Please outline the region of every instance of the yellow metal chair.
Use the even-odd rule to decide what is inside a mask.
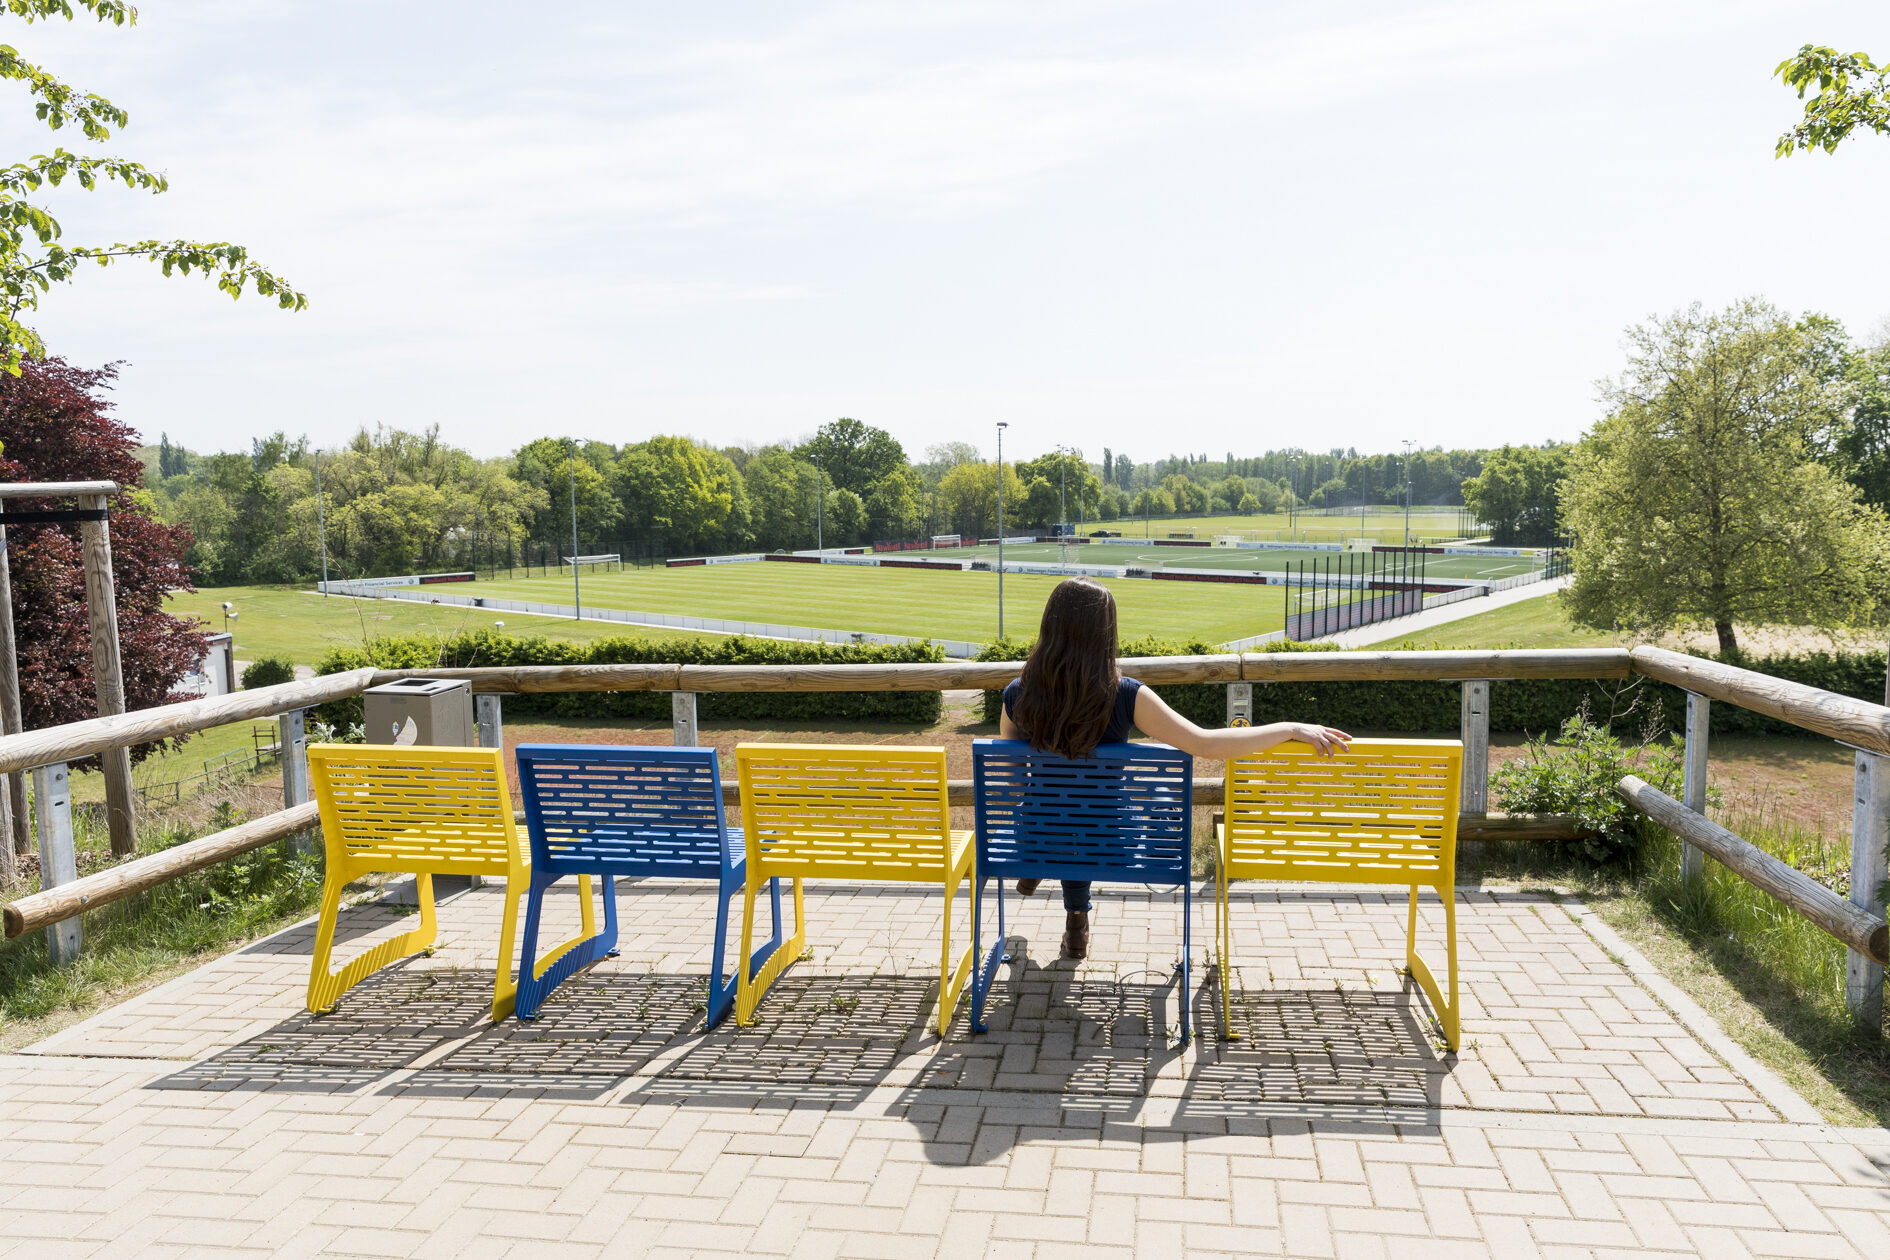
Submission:
[[[1429,998],[1451,1051],[1459,1049],[1460,1032],[1454,878],[1463,747],[1459,741],[1362,739],[1334,758],[1323,758],[1307,744],[1286,743],[1260,754],[1227,761],[1225,821],[1218,826],[1217,915],[1224,1031],[1231,1039],[1231,936],[1228,899],[1229,880],[1246,879],[1406,885],[1410,888],[1406,967]],[[1416,949],[1417,897],[1420,888],[1434,888],[1443,903],[1447,946],[1448,1001]]]
[[[507,880],[492,1007],[494,1021],[512,1013],[516,990],[512,946],[519,905],[530,884],[530,859],[516,826],[502,755],[499,749],[316,744],[307,749],[312,789],[318,802],[326,851],[326,874],[307,1000],[309,1011],[326,1012],[356,983],[391,962],[418,952],[430,954],[438,931],[431,876],[441,874],[501,877]],[[371,872],[414,873],[421,918],[418,928],[371,948],[334,973],[329,970],[342,890],[349,882]],[[595,933],[592,898],[582,895],[584,937]]]
[[[942,1036],[973,966],[973,947],[968,944],[954,963],[950,939],[953,902],[962,884],[967,894],[975,863],[974,832],[950,828],[945,752],[942,747],[742,744],[735,749],[747,856],[741,959],[752,957],[756,896],[774,876],[793,880],[795,932],[754,976],[738,967],[737,1022],[749,1026],[768,987],[805,950],[804,877],[941,884],[944,894],[940,981],[936,1025]]]

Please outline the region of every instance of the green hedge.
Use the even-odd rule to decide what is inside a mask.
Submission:
[[[390,669],[490,666],[668,663],[715,665],[756,664],[871,664],[940,662],[946,658],[936,644],[836,645],[751,638],[689,639],[607,638],[584,644],[477,629],[446,637],[423,635],[380,637],[365,645],[331,648],[315,666],[319,675],[370,665]],[[943,715],[941,692],[862,692],[702,693],[697,704],[700,719],[722,721],[854,720],[931,726]],[[507,717],[542,716],[668,720],[672,713],[668,692],[519,694],[505,699]],[[362,702],[355,698],[320,707],[316,717],[338,727],[362,721]]]
[[[1461,687],[1455,682],[1365,682],[1261,683],[1254,686],[1254,723],[1288,720],[1311,721],[1346,729],[1402,731],[1416,733],[1455,732],[1461,721]],[[1684,730],[1685,698],[1682,690],[1636,676],[1623,680],[1526,680],[1491,683],[1491,730],[1503,732],[1553,733],[1586,706],[1592,719],[1627,737],[1639,737],[1654,717],[1666,731]],[[1884,701],[1886,654],[1875,651],[1858,653],[1817,652],[1761,657],[1718,658],[1748,669],[1876,703]],[[1220,727],[1225,721],[1225,684],[1162,686],[1161,697],[1198,725]],[[1713,734],[1808,736],[1804,729],[1722,702],[1712,705]],[[1121,643],[1124,657],[1212,654],[1215,648],[1201,641],[1164,640],[1153,636]],[[1004,640],[988,647],[979,660],[1022,660],[1029,651],[1028,641]],[[1265,651],[1331,651],[1316,644],[1274,642]],[[984,719],[996,722],[1001,693],[986,692]]]

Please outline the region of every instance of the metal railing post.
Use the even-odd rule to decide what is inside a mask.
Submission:
[[[474,695],[475,716],[480,748],[495,748],[503,750],[503,730],[500,694],[478,694]]]
[[[57,763],[33,769],[34,806],[38,837],[42,891],[77,880],[76,858],[67,764]],[[49,925],[46,930],[49,956],[56,966],[66,966],[77,960],[82,946],[81,922],[77,916]]]
[[[296,709],[279,714],[279,754],[282,771],[284,809],[308,803],[311,798],[307,758],[306,709]],[[312,832],[301,832],[292,839],[291,844],[297,851],[306,852],[313,848]]]
[[[1890,759],[1860,751],[1855,754],[1854,800],[1851,873],[1849,901],[1881,921],[1886,911],[1878,893],[1885,880],[1890,859],[1886,854],[1886,843],[1890,841]],[[1855,949],[1847,949],[1846,1003],[1859,1027],[1878,1035],[1882,1027],[1885,968]]]
[[[1488,811],[1489,750],[1489,680],[1464,680],[1462,687],[1460,730],[1463,747],[1463,766],[1460,803],[1460,813],[1485,815]]]
[[[1711,700],[1689,691],[1687,698],[1684,756],[1684,771],[1682,804],[1688,809],[1704,815],[1707,802],[1708,749]],[[1698,848],[1682,841],[1682,879],[1684,884],[1691,885],[1704,873],[1705,854]]]
[[[697,694],[693,692],[672,692],[672,714],[673,742],[676,747],[698,747]]]
[[[1237,682],[1227,684],[1227,710],[1226,725],[1230,728],[1251,726],[1253,713],[1253,684],[1249,682]]]

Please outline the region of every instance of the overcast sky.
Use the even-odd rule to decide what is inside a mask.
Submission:
[[[1774,160],[1773,141],[1802,109],[1770,71],[1805,41],[1890,57],[1890,4],[1754,0],[1292,4],[1055,3],[720,4],[145,0],[135,29],[0,20],[6,41],[68,80],[131,109],[133,124],[106,147],[168,173],[167,195],[59,192],[53,202],[75,244],[176,235],[242,242],[312,296],[301,315],[132,267],[87,274],[49,297],[35,321],[52,349],[81,364],[124,359],[119,413],[154,442],[161,431],[197,450],[237,448],[278,427],[332,446],[363,424],[439,425],[452,440],[489,455],[546,432],[625,442],[680,432],[722,444],[790,439],[842,414],[890,429],[911,452],[958,437],[990,450],[994,421],[1008,420],[1007,457],[1067,443],[1134,456],[1305,446],[1476,445],[1575,437],[1597,416],[1594,381],[1621,368],[1623,326],[1683,305],[1759,294],[1792,311],[1824,310],[1864,335],[1890,315],[1890,139],[1860,136],[1836,153]],[[44,152],[54,141],[10,86],[8,153]]]

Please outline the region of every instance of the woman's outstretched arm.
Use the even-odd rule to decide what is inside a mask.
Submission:
[[[1176,712],[1146,684],[1137,693],[1134,724],[1151,737],[1195,756],[1219,760],[1260,752],[1287,741],[1299,741],[1313,746],[1325,757],[1343,750],[1351,737],[1344,732],[1315,724],[1283,722],[1248,728],[1203,729]]]

